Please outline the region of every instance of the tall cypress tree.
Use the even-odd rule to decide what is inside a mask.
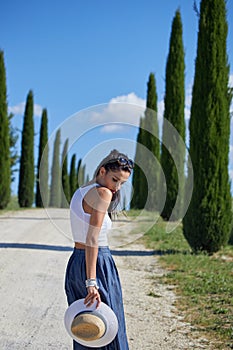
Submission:
[[[155,77],[153,73],[150,73],[148,82],[147,87],[147,99],[144,124],[145,128],[143,132],[143,144],[149,152],[149,157],[144,154],[145,161],[146,161],[145,165],[147,181],[149,186],[148,192],[148,196],[146,204],[146,209],[153,211],[158,209],[159,195],[159,171],[158,164],[155,160],[159,161],[160,155],[160,151],[159,132],[157,114],[157,97]],[[145,188],[146,184],[144,183],[141,187]]]
[[[139,129],[137,137],[136,151],[134,160],[135,164],[133,171],[132,178],[132,182],[133,192],[130,207],[134,209],[143,209],[145,205],[147,198],[147,194],[148,190],[146,178],[142,168],[144,168],[143,166],[144,162],[143,149],[143,130],[144,132],[143,126],[144,118],[142,117],[141,116],[140,121]],[[143,183],[144,187],[140,185]]]
[[[79,159],[77,167],[76,176],[76,188],[79,188],[82,184],[83,178],[82,169],[81,162],[82,164],[82,159]]]
[[[90,177],[89,174],[85,174],[85,183],[88,183],[90,181]]]
[[[69,178],[70,188],[70,199],[71,199],[73,195],[77,188],[76,173],[76,156],[77,155],[73,154],[71,159],[70,168]]]
[[[33,92],[30,90],[27,96],[26,104],[25,108],[23,129],[22,134],[21,152],[20,163],[19,184],[18,191],[18,200],[20,207],[31,207],[33,203],[34,197],[34,131],[33,108]]]
[[[194,173],[194,190],[190,205],[184,220],[184,234],[194,251],[206,251],[210,254],[217,251],[229,240],[231,216],[231,199],[228,166],[230,123],[230,95],[228,87],[229,69],[226,45],[228,28],[226,20],[226,5],[225,0],[202,0],[200,10],[197,55],[196,60],[190,123],[190,152]]]
[[[61,199],[61,178],[60,157],[60,141],[61,135],[60,128],[56,133],[53,150],[53,159],[51,175],[50,197],[50,204],[49,202],[50,207],[55,207],[59,208],[60,207]]]
[[[80,159],[78,163],[77,172],[77,188],[82,186],[85,182],[85,170],[86,166],[81,164],[82,163],[82,159]]]
[[[148,210],[153,211],[158,209],[158,204],[159,198],[158,194],[159,184],[159,169],[155,160],[159,161],[160,153],[159,132],[157,114],[157,96],[155,78],[154,74],[150,73],[147,85],[147,100],[145,113],[143,118],[140,119],[140,125],[137,140],[137,144],[135,158],[135,166],[133,174],[133,195],[130,208],[141,209],[145,207]]]
[[[48,185],[48,144],[47,146],[48,140],[48,125],[47,110],[43,108],[42,114],[41,125],[40,129],[39,152],[38,156],[37,173],[36,199],[35,201],[36,203],[36,207],[47,207],[48,205],[49,196]]]
[[[70,187],[69,183],[68,166],[67,158],[68,148],[68,140],[67,138],[64,144],[62,155],[61,165],[62,169],[62,187],[63,191],[61,191],[61,207],[63,208],[67,208],[70,201]]]
[[[166,67],[166,85],[164,105],[165,105],[164,116],[176,129],[185,143],[185,120],[184,116],[185,100],[184,73],[185,75],[184,51],[182,35],[182,24],[180,12],[178,9],[173,20],[170,40],[169,51]],[[184,148],[182,149],[176,135],[168,135],[172,132],[167,127],[167,123],[163,123],[163,138],[161,156],[161,163],[166,180],[166,187],[167,189],[165,205],[161,214],[164,219],[169,219],[177,199],[178,189],[180,188],[179,204],[176,206],[177,210],[173,215],[173,220],[176,220],[180,218],[184,196],[184,186],[185,178],[184,173],[185,155]],[[179,182],[178,179],[178,170],[179,172]],[[169,141],[169,146],[166,142]]]
[[[10,187],[11,182],[10,159],[10,138],[9,123],[7,111],[7,95],[6,78],[6,74],[4,60],[4,55],[3,51],[0,51],[0,151],[0,170],[1,168],[0,175],[0,209],[4,209],[7,205],[10,199],[10,192],[11,194]]]

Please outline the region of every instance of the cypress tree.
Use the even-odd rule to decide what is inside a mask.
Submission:
[[[86,174],[85,177],[85,183],[88,183],[90,180],[89,174]]]
[[[148,210],[153,211],[158,209],[158,204],[159,198],[158,194],[159,186],[159,169],[155,161],[159,161],[160,153],[159,132],[157,116],[157,97],[155,77],[153,73],[150,73],[147,85],[147,102],[144,117],[140,118],[140,125],[138,134],[136,151],[134,160],[135,164],[132,183],[134,192],[133,193],[131,204],[131,208],[140,209],[146,208]],[[147,188],[149,184],[150,188]]]
[[[85,172],[86,166],[84,165],[82,166],[81,164],[79,167],[78,178],[78,183],[80,188],[85,182]]]
[[[24,117],[24,121],[22,135],[21,153],[20,162],[19,184],[18,191],[18,200],[20,207],[31,207],[33,203],[34,195],[34,131],[33,108],[33,92],[30,90],[27,96]]]
[[[184,235],[194,251],[204,251],[212,253],[217,251],[228,242],[230,233],[231,211],[231,199],[228,166],[230,123],[230,95],[228,87],[229,69],[226,46],[228,26],[226,20],[226,5],[225,0],[202,0],[200,10],[197,55],[196,60],[190,123],[190,152],[194,173],[194,190],[190,205],[183,221],[184,225]]]
[[[178,9],[173,20],[170,40],[169,51],[166,66],[166,84],[164,106],[165,104],[164,116],[176,129],[185,143],[185,120],[184,116],[185,100],[184,73],[185,74],[184,52],[182,34],[182,24],[180,12]],[[163,125],[163,138],[161,154],[161,163],[166,180],[167,191],[165,204],[161,215],[165,220],[169,219],[176,202],[179,186],[181,195],[179,202],[176,213],[173,213],[173,220],[176,220],[180,218],[184,196],[184,186],[185,178],[184,173],[185,155],[184,149],[180,148],[179,141],[174,135],[169,135],[170,131],[167,128],[165,122]],[[179,182],[178,179],[178,172],[179,170]],[[167,141],[169,141],[169,145],[167,145]]]
[[[47,207],[48,205],[49,196],[48,185],[48,144],[47,146],[48,140],[48,125],[47,110],[43,108],[42,114],[40,132],[39,149],[37,169],[37,175],[36,198],[36,207]]]
[[[142,142],[148,151],[150,151],[149,156],[144,155],[144,160],[146,172],[145,174],[147,179],[147,182],[150,188],[148,188],[148,196],[147,201],[145,206],[147,210],[153,211],[158,209],[159,193],[159,173],[158,162],[156,165],[156,160],[159,161],[160,155],[160,151],[159,132],[157,114],[157,97],[155,77],[153,73],[150,73],[148,82],[147,87],[147,99],[144,124],[145,128],[142,134]],[[140,183],[143,189],[144,194],[145,192],[146,184],[144,180],[144,184]]]
[[[51,176],[50,200],[50,204],[49,202],[50,207],[55,207],[59,208],[61,203],[61,179],[60,158],[60,139],[61,137],[60,128],[56,133],[54,144],[53,153],[53,158]]]
[[[81,165],[82,159],[79,159],[77,167],[76,176],[76,188],[79,188],[82,184],[82,176]]]
[[[73,195],[77,188],[76,173],[76,167],[75,169],[76,163],[76,156],[74,153],[71,159],[70,170],[69,180],[70,186],[70,199],[71,199]]]
[[[6,74],[4,60],[4,55],[3,51],[0,51],[0,151],[0,170],[1,168],[0,175],[0,209],[4,209],[7,205],[10,199],[11,190],[10,189],[11,182],[10,159],[10,138],[9,123],[7,111],[7,95],[6,78]]]
[[[76,156],[74,153],[71,159],[70,168],[70,199],[71,199],[73,195],[77,188],[76,173],[76,167],[75,169],[76,163]]]
[[[70,188],[69,181],[68,168],[67,170],[68,164],[67,160],[68,146],[68,140],[67,138],[64,144],[62,155],[61,165],[62,169],[62,187],[63,191],[61,193],[61,207],[63,208],[67,208],[70,201]]]
[[[134,209],[143,209],[147,200],[148,187],[147,182],[147,180],[144,171],[146,171],[145,160],[145,158],[143,150],[144,120],[146,118],[142,117],[141,116],[140,121],[139,129],[137,137],[137,143],[135,156],[134,160],[135,164],[133,171],[132,178],[133,193],[131,202],[130,207]]]
[[[233,226],[232,228],[229,240],[228,244],[229,242],[229,244],[233,245]]]

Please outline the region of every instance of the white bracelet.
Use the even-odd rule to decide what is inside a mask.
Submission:
[[[85,282],[86,288],[91,287],[96,287],[94,288],[99,289],[99,286],[97,284],[96,279],[87,279]]]

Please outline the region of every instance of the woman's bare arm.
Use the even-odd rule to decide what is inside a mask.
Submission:
[[[92,204],[89,229],[88,230],[86,241],[85,255],[86,261],[86,271],[87,279],[96,279],[96,266],[98,251],[98,238],[101,227],[107,210],[111,201],[112,197],[112,193],[109,189],[105,188],[98,188],[92,191],[90,198],[87,198],[88,202]],[[85,299],[85,303],[89,306],[97,299],[97,307],[100,302],[100,297],[98,291],[95,287],[88,287],[88,294]]]

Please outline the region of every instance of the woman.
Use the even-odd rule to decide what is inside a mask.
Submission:
[[[133,161],[123,154],[114,149],[99,165],[96,170],[92,181],[77,190],[72,197],[70,208],[72,234],[75,244],[74,250],[67,266],[65,288],[69,305],[78,299],[85,298],[85,303],[88,307],[97,301],[97,308],[101,301],[102,301],[112,308],[118,318],[119,329],[116,337],[109,345],[99,348],[103,350],[128,350],[128,343],[127,339],[123,306],[121,286],[118,273],[115,264],[108,247],[107,234],[111,226],[111,221],[109,213],[116,208],[120,198],[120,189],[123,183],[127,181],[131,173],[133,166]],[[74,341],[74,350],[91,349],[90,347],[83,346]]]

